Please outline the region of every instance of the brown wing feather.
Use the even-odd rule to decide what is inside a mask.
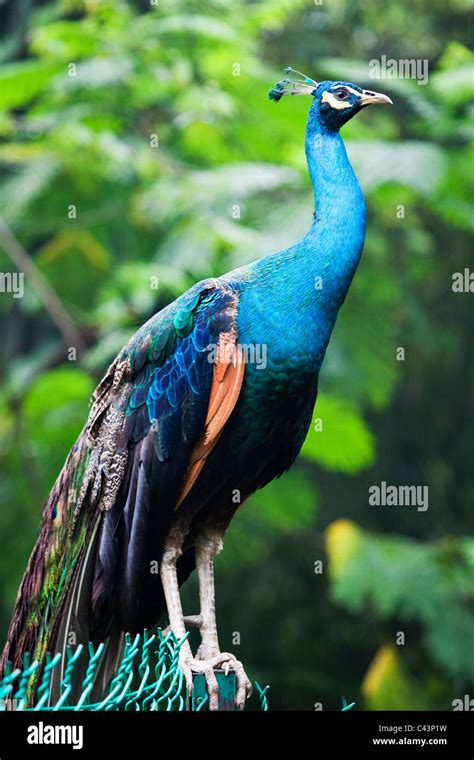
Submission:
[[[221,333],[219,338],[208,407],[203,433],[193,450],[180,495],[176,505],[176,509],[180,506],[192,488],[203,468],[209,455],[217,443],[227,421],[236,405],[242,385],[245,368],[244,357],[241,349],[236,343],[236,334],[234,330],[226,333]]]

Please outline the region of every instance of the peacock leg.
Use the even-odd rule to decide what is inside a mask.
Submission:
[[[218,637],[215,606],[214,561],[214,557],[223,549],[222,536],[215,532],[207,531],[200,534],[195,543],[195,558],[199,584],[200,609],[201,627],[200,625],[201,643],[196,656],[203,660],[210,660],[217,656],[220,652]]]
[[[213,668],[221,666],[227,674],[230,669],[235,671],[237,682],[236,707],[243,710],[246,697],[251,695],[252,687],[241,662],[236,659],[234,655],[220,651],[216,621],[215,600],[214,569],[214,557],[222,550],[222,532],[210,529],[202,532],[197,539],[195,545],[195,553],[199,584],[200,608],[201,626],[200,624],[201,643],[196,656],[200,660],[210,664]]]
[[[165,544],[160,566],[160,576],[167,606],[170,627],[176,638],[180,640],[186,635],[185,623],[180,596],[176,564],[182,553],[182,538],[179,528],[171,531]],[[193,689],[193,672],[202,672],[205,677],[209,699],[209,710],[218,710],[218,686],[212,663],[205,661],[197,660],[193,656],[189,642],[185,640],[181,645],[179,655],[179,665],[185,679],[189,697]]]

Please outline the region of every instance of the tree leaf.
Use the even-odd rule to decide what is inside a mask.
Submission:
[[[375,454],[375,442],[372,434],[359,412],[346,401],[328,394],[320,393],[317,402],[312,423],[301,452],[303,457],[319,464],[330,470],[353,474],[372,464]]]

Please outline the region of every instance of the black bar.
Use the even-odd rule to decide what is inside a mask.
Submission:
[[[17,760],[21,757],[96,757],[98,749],[106,750],[108,760],[129,757],[134,760],[166,754],[172,757],[175,749],[181,755],[186,745],[189,751],[212,738],[213,754],[227,753],[229,737],[233,736],[232,745],[254,750],[259,746],[263,748],[276,741],[295,753],[316,760],[332,757],[333,751],[339,757],[359,755],[363,758],[449,758],[453,760],[474,760],[474,715],[470,712],[365,712],[361,711],[333,712],[254,712],[248,710],[242,713],[150,712],[0,712],[0,760]],[[65,737],[82,746],[75,751],[72,745],[46,743],[50,736],[58,741]],[[43,740],[42,744],[29,743],[34,739]],[[50,727],[64,726],[59,733]]]

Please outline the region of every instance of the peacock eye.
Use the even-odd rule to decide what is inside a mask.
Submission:
[[[343,89],[338,89],[340,90],[336,90],[335,95],[336,99],[342,101],[347,99],[348,95],[347,91]]]

